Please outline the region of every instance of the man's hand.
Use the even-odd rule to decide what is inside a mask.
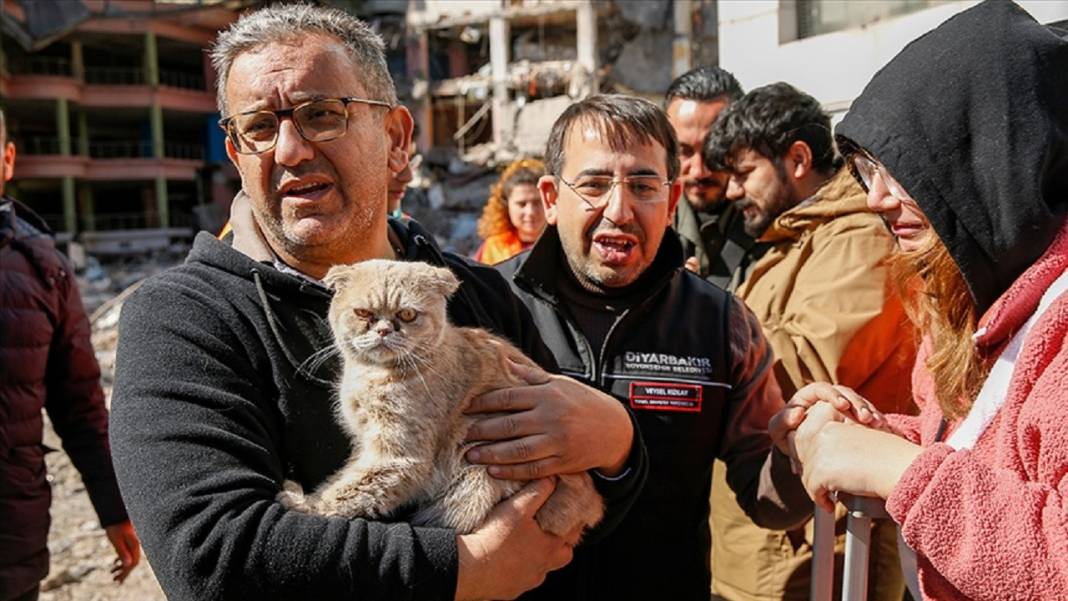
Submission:
[[[531,482],[513,496],[501,502],[487,517],[483,525],[475,532],[457,537],[459,564],[456,597],[457,601],[485,599],[512,599],[542,583],[547,573],[564,566],[572,560],[572,548],[564,539],[544,532],[533,518],[535,514],[554,490],[553,480],[541,479]]]
[[[608,476],[616,475],[623,469],[633,441],[633,425],[625,409],[615,398],[567,377],[553,376],[545,383],[543,375],[527,367],[510,362],[510,369],[528,385],[494,391],[475,398],[467,410],[469,414],[504,412],[477,421],[468,432],[467,441],[491,441],[469,450],[466,456],[471,463],[489,464],[489,473],[497,478],[527,480],[552,475],[596,469]]]
[[[685,260],[685,268],[690,271],[696,273],[700,273],[700,263],[697,257],[691,256]]]
[[[121,584],[139,562],[141,552],[139,540],[130,521],[128,520],[120,523],[105,527],[106,536],[118,555],[112,564],[111,571],[114,581]]]
[[[872,404],[848,387],[821,382],[817,382],[802,387],[793,397],[770,421],[768,428],[769,435],[778,448],[784,453],[796,459],[788,437],[804,422],[811,407],[822,401],[828,403],[841,415],[861,424],[883,430],[889,430],[884,417]]]

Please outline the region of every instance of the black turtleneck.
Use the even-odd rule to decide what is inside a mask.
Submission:
[[[663,278],[665,269],[672,270],[676,267],[670,264],[670,253],[659,252],[653,262],[633,283],[619,287],[607,287],[576,275],[561,249],[557,259],[562,276],[559,280],[557,290],[560,299],[567,309],[575,324],[590,344],[599,362],[604,342],[612,326],[625,311],[647,299],[656,282]]]

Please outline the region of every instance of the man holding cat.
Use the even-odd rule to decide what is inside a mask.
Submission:
[[[634,411],[648,448],[650,467],[647,484],[625,520],[601,542],[577,548],[573,564],[549,575],[546,585],[528,594],[532,598],[709,600],[709,490],[713,460],[719,456],[727,466],[727,479],[742,505],[756,522],[775,528],[793,527],[811,513],[812,504],[791,471],[788,458],[773,447],[766,430],[769,418],[784,404],[771,371],[772,353],[755,317],[737,299],[682,267],[684,257],[678,239],[668,227],[681,193],[676,137],[664,112],[652,103],[633,97],[608,95],[590,97],[567,108],[552,128],[546,150],[547,175],[538,182],[549,226],[531,250],[499,266],[531,311],[543,339],[550,345],[562,372],[600,388]],[[530,429],[524,412],[481,421],[470,434],[473,439],[493,438]],[[523,390],[491,392],[476,401],[475,412],[522,408],[537,400]],[[468,455],[476,461],[503,462],[519,455],[515,443],[497,443],[477,448]]]
[[[219,102],[228,153],[241,175],[249,210],[234,215],[232,241],[225,242],[201,232],[185,264],[146,281],[124,304],[111,427],[112,446],[121,489],[159,582],[171,600],[258,599],[512,599],[570,560],[572,551],[563,539],[543,533],[532,517],[554,488],[551,480],[539,479],[499,505],[475,533],[458,537],[454,531],[357,519],[349,521],[287,511],[275,498],[285,478],[312,490],[346,462],[350,441],[333,414],[333,393],[340,362],[328,352],[332,337],[326,317],[332,294],[320,281],[330,267],[375,258],[423,261],[448,267],[462,282],[447,310],[454,324],[484,327],[506,337],[543,364],[553,364],[526,311],[496,272],[439,252],[418,224],[386,221],[387,179],[405,163],[412,116],[397,102],[379,38],[365,24],[339,10],[291,4],[249,12],[219,36],[211,54],[219,77]],[[646,470],[644,448],[629,415],[611,397],[566,378],[556,377],[536,389],[543,403],[567,418],[539,424],[535,430],[554,434],[550,452],[575,471],[591,469],[616,522],[639,490]],[[605,444],[593,444],[594,432],[606,434]],[[533,477],[555,475],[551,468]],[[567,399],[583,401],[564,408]]]

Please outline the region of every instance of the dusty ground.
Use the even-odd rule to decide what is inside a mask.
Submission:
[[[42,585],[41,601],[163,601],[165,597],[143,556],[141,562],[121,586],[111,581],[109,567],[115,555],[100,526],[78,473],[65,453],[58,451],[47,455],[48,470],[53,489],[52,522],[49,540],[52,557],[50,574]],[[48,425],[45,443],[52,448],[60,448],[60,441]]]
[[[47,454],[46,459],[53,495],[51,510],[52,522],[49,539],[51,554],[50,574],[42,584],[41,601],[164,601],[165,597],[144,557],[121,586],[111,581],[110,566],[116,556],[98,521],[79,474],[63,450]],[[163,261],[140,267],[130,275],[112,270],[106,284],[93,287],[92,283],[80,282],[87,307],[92,311],[93,343],[101,368],[103,386],[110,406],[118,312],[125,294],[116,294],[116,289],[167,266],[168,261]],[[62,449],[61,442],[46,418],[45,444],[54,449]]]

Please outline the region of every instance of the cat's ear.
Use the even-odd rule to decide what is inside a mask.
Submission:
[[[352,280],[354,276],[354,265],[335,265],[329,269],[322,281],[329,289],[336,291],[348,285]]]
[[[428,270],[427,281],[430,287],[434,292],[438,293],[447,298],[449,297],[458,289],[460,282],[453,272],[446,268],[427,265]]]

